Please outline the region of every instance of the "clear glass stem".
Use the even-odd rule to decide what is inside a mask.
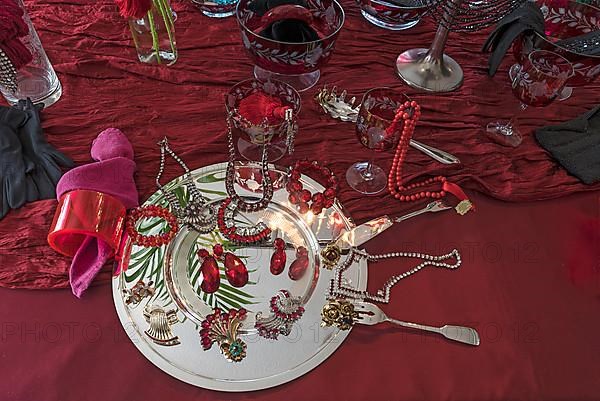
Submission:
[[[367,161],[367,165],[365,169],[361,174],[363,178],[365,181],[369,181],[373,180],[374,175],[373,170],[373,158],[371,158]]]
[[[511,119],[505,125],[507,129],[511,129],[515,127],[517,123],[518,119],[523,112],[527,109],[528,105],[524,103],[523,104],[521,101],[519,110],[515,113]]]

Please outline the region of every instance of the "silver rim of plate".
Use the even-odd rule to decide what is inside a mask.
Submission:
[[[273,200],[266,211],[243,216],[249,224],[261,220],[275,226],[273,230],[290,244],[306,246],[311,264],[302,278],[295,281],[288,276],[289,265],[295,256],[295,250],[288,246],[286,270],[276,277],[269,272],[269,262],[273,247],[249,247],[230,250],[245,261],[250,273],[250,283],[240,289],[231,287],[222,276],[220,289],[213,295],[202,293],[199,289],[201,278],[198,261],[194,261],[195,247],[206,246],[225,240],[216,232],[204,236],[182,228],[170,245],[159,248],[132,247],[128,270],[113,278],[113,296],[117,313],[127,334],[139,351],[156,366],[173,377],[196,386],[214,390],[234,392],[260,390],[288,382],[305,374],[327,359],[341,344],[350,332],[330,327],[320,327],[320,312],[326,301],[326,293],[333,272],[319,266],[319,239],[329,239],[354,226],[338,202],[319,216],[303,216],[289,203],[284,185],[285,169],[274,167],[270,170],[278,176]],[[199,332],[201,319],[212,311],[213,305],[225,309],[242,306],[249,312],[240,335],[247,344],[247,357],[238,363],[227,361],[215,346],[206,352],[202,348]],[[302,298],[305,311],[301,319],[295,322],[289,336],[280,336],[277,341],[260,337],[254,328],[254,314],[258,312],[267,313],[269,300],[279,289],[287,289],[294,295]],[[177,321],[171,325],[172,334],[177,337],[177,345],[168,346],[156,344],[144,333],[149,326],[144,313],[145,305],[158,307],[177,316]],[[204,196],[215,202],[226,197],[224,183],[226,163],[220,163],[192,171],[194,181]],[[237,191],[245,197],[256,197],[252,190],[259,186],[256,177],[260,170],[254,163],[238,163]],[[126,304],[124,290],[130,289],[140,280],[155,282],[155,293],[138,304]],[[367,282],[366,263],[352,265],[346,275],[347,283],[360,290],[365,290]],[[186,194],[179,177],[165,186],[184,199]],[[323,187],[307,176],[302,176],[303,185],[312,192],[322,191]],[[156,191],[145,204],[167,205],[160,193]],[[148,224],[145,234],[154,234],[162,228]]]

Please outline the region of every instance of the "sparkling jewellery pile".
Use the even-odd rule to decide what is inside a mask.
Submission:
[[[356,317],[353,302],[360,301],[366,301],[382,303],[390,303],[390,289],[400,281],[416,273],[425,267],[430,266],[454,270],[461,266],[462,261],[458,250],[454,249],[448,254],[436,256],[422,253],[410,252],[394,252],[377,255],[372,255],[356,247],[351,247],[348,255],[344,261],[340,262],[342,251],[335,242],[326,246],[321,253],[323,264],[327,269],[333,267],[334,273],[329,285],[327,297],[328,301],[324,306],[321,313],[322,321],[321,326],[334,326],[342,330],[349,330],[356,321]],[[375,293],[355,289],[347,285],[347,281],[344,274],[352,264],[364,259],[369,263],[392,258],[414,258],[422,261],[417,265],[406,272],[391,277],[385,282],[384,286]],[[453,259],[454,263],[445,262]]]
[[[158,174],[156,178],[156,185],[163,194],[170,205],[172,211],[181,223],[202,234],[206,234],[212,232],[216,227],[217,218],[216,207],[208,202],[202,195],[194,183],[190,170],[180,157],[173,152],[169,146],[166,136],[159,144],[161,153],[160,156],[160,165]],[[166,152],[184,169],[183,183],[187,189],[189,196],[188,202],[182,206],[177,196],[172,192],[167,190],[160,184],[160,180],[164,171]]]

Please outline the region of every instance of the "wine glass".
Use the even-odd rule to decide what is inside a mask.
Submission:
[[[570,0],[536,0],[535,2],[540,8],[544,17],[544,32],[528,31],[524,32],[514,41],[513,52],[516,62],[509,71],[510,76],[512,80],[521,63],[532,50],[548,50],[553,51],[563,56],[573,64],[575,73],[569,80],[557,100],[565,100],[572,95],[574,87],[584,87],[594,81],[600,74],[600,55],[591,53],[586,51],[587,46],[591,47],[595,46],[594,41],[580,40],[573,42],[573,38],[592,32],[600,30],[600,8],[591,4],[585,4]]]
[[[392,149],[397,145],[404,126],[403,122],[394,125],[394,128],[390,128],[395,117],[396,112],[400,106],[407,101],[412,101],[409,97],[402,93],[389,88],[375,88],[368,91],[363,97],[356,123],[356,132],[361,144],[370,149],[380,152]],[[372,159],[353,164],[346,172],[346,180],[351,187],[362,194],[372,195],[381,192],[387,186],[387,176],[383,169],[373,163]]]
[[[545,50],[532,51],[516,73],[512,82],[512,92],[521,102],[520,111],[525,110],[528,106],[543,107],[553,102],[562,91],[567,81],[574,73],[573,65],[566,59],[557,53]],[[509,122],[490,122],[486,128],[486,134],[493,140],[503,145],[517,147],[522,141],[522,135],[516,125],[517,118],[519,113],[515,113]]]
[[[301,99],[299,93],[291,86],[285,83],[274,80],[263,82],[253,79],[248,79],[235,84],[225,96],[225,102],[227,113],[235,112],[232,119],[232,133],[234,141],[241,156],[250,161],[261,161],[263,146],[268,144],[267,153],[267,161],[272,162],[277,161],[288,152],[292,152],[295,139],[298,129],[297,119],[301,108]],[[246,98],[259,92],[279,100],[281,105],[290,109],[289,117],[277,122],[264,121],[260,123],[252,123],[237,113],[240,103]]]
[[[428,3],[424,0],[397,0],[393,1],[385,0],[356,0],[360,3],[361,13],[366,20],[379,27],[391,30],[403,30],[411,28],[418,24],[421,19],[428,11]]]
[[[264,13],[254,11],[253,0],[239,0],[236,10],[236,14],[244,48],[254,65],[254,75],[258,80],[265,81],[273,79],[287,83],[299,91],[307,90],[316,84],[320,77],[320,69],[331,59],[337,38],[345,20],[344,8],[335,0],[307,0],[305,6],[290,4],[281,4],[271,8]],[[316,35],[317,39],[305,41],[295,41],[301,39],[296,38],[285,41],[277,40],[265,34],[272,25],[291,21],[303,24]]]

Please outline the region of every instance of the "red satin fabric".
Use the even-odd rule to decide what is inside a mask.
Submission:
[[[600,204],[596,193],[581,194],[554,201],[522,204],[501,202],[470,192],[478,210],[461,218],[453,213],[424,216],[391,229],[366,247],[373,252],[408,250],[443,253],[456,246],[463,252],[464,265],[456,272],[429,270],[398,285],[384,310],[395,317],[432,324],[472,324],[482,334],[482,344],[477,350],[390,327],[357,327],[341,348],[316,370],[288,385],[254,394],[220,394],[186,385],[157,370],[137,351],[121,327],[113,308],[108,268],[95,281],[104,284],[89,290],[80,302],[67,291],[11,291],[0,288],[1,399],[6,400],[211,400],[311,400],[330,399],[483,400],[598,399],[598,362],[600,358],[600,313],[598,272]],[[63,83],[63,99],[43,113],[48,140],[80,163],[88,162],[91,140],[105,127],[119,126],[134,145],[139,170],[136,178],[142,201],[155,191],[153,180],[158,168],[158,140],[164,135],[192,168],[225,160],[225,93],[234,83],[250,77],[252,67],[243,54],[235,19],[214,20],[203,17],[188,1],[173,0],[179,16],[176,27],[180,59],[171,69],[138,64],[127,28],[112,0],[42,0],[26,2],[46,49]],[[389,86],[406,91],[424,107],[414,138],[456,154],[465,165],[447,168],[410,149],[405,169],[409,175],[443,174],[467,188],[509,201],[540,200],[600,188],[584,186],[549,159],[528,133],[522,146],[515,150],[489,143],[480,129],[492,118],[508,118],[518,109],[506,76],[508,60],[493,79],[485,74],[486,57],[478,52],[486,34],[450,34],[448,51],[465,69],[465,86],[458,92],[440,95],[420,95],[399,83],[391,66],[400,50],[430,44],[435,28],[429,20],[406,32],[388,32],[372,26],[361,17],[354,2],[343,1],[348,17],[330,65],[324,68],[319,86],[328,83],[360,95],[373,86]],[[48,247],[46,238],[57,202],[50,200],[29,204],[0,221],[0,285],[15,288],[56,288],[68,286],[68,260]],[[358,143],[352,124],[333,121],[311,100],[316,88],[302,95],[301,129],[293,159],[316,158],[327,163],[341,179],[350,164],[371,154]],[[571,100],[527,112],[523,120],[525,131],[574,118],[598,101],[599,85],[576,89]],[[357,222],[386,213],[399,214],[412,207],[382,195],[366,199],[349,189],[342,181],[341,200]],[[369,271],[372,290],[378,287],[391,275],[409,266],[394,260]],[[376,154],[376,162],[389,168],[393,154]],[[171,165],[164,179],[174,178],[181,171]]]
[[[224,95],[233,84],[251,76],[252,66],[243,53],[235,18],[219,20],[203,18],[189,2],[175,2],[174,7],[180,13],[175,27],[181,58],[172,68],[159,68],[139,63],[125,22],[111,0],[94,1],[82,0],[25,2],[63,85],[63,99],[43,112],[45,131],[50,142],[80,163],[87,162],[89,145],[97,133],[108,126],[117,126],[125,132],[135,149],[138,172],[136,179],[142,201],[155,191],[154,178],[158,168],[158,139],[168,135],[175,149],[192,168],[226,160]],[[459,61],[465,71],[465,84],[461,90],[448,94],[419,94],[399,82],[393,68],[395,57],[404,49],[428,45],[434,36],[434,24],[429,20],[406,32],[388,32],[369,25],[359,14],[353,1],[345,4],[347,19],[330,64],[324,67],[319,85],[335,85],[359,96],[374,86],[389,86],[406,92],[422,105],[422,117],[414,135],[416,139],[448,151],[459,157],[464,165],[450,167],[433,162],[426,156],[412,149],[408,152],[404,169],[405,179],[442,174],[466,189],[476,190],[507,201],[528,201],[559,197],[578,191],[598,190],[600,185],[584,186],[558,166],[534,141],[530,130],[540,126],[559,123],[577,116],[597,102],[600,85],[576,89],[573,98],[546,108],[527,111],[522,121],[526,136],[522,145],[515,150],[491,143],[482,132],[482,126],[492,119],[509,118],[518,109],[518,103],[511,93],[507,75],[508,60],[493,79],[485,73],[486,57],[478,52],[486,33],[450,34],[448,52]],[[0,224],[0,285],[8,287],[54,288],[67,286],[68,261],[48,248],[45,240],[56,202],[43,200],[11,212]],[[319,159],[333,169],[342,182],[347,167],[354,162],[371,156],[371,152],[359,144],[352,124],[335,121],[322,114],[313,99],[315,88],[303,94],[296,150],[293,158],[282,163],[301,158]],[[412,206],[399,204],[384,194],[366,200],[342,183],[340,198],[357,222],[386,213],[397,214]],[[376,162],[388,169],[391,164],[393,153],[375,153]],[[181,172],[174,167],[167,169],[165,179],[173,178]]]

